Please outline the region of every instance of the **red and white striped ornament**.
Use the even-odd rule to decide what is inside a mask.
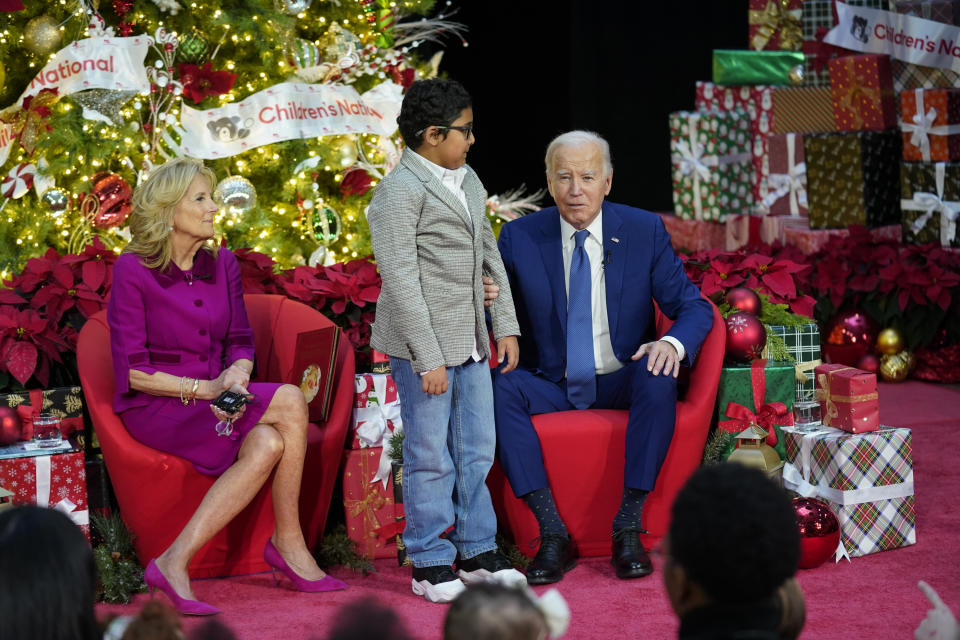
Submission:
[[[36,169],[35,165],[28,163],[21,163],[12,169],[3,180],[0,188],[0,192],[4,197],[12,199],[17,199],[21,197],[29,191],[33,185]]]

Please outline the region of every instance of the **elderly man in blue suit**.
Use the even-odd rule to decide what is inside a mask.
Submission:
[[[545,155],[548,187],[556,205],[507,223],[500,232],[499,247],[509,278],[520,326],[520,367],[509,373],[494,373],[495,413],[500,461],[514,491],[532,510],[540,525],[541,547],[526,573],[530,585],[557,582],[576,564],[573,546],[555,505],[545,472],[540,443],[531,421],[531,415],[565,410],[595,408],[629,409],[622,503],[612,525],[612,558],[618,578],[636,578],[652,573],[652,564],[639,539],[643,501],[653,488],[674,431],[679,367],[691,364],[712,323],[712,307],[688,279],[661,220],[650,212],[606,201],[613,181],[608,143],[595,133],[572,130],[552,140]],[[667,335],[656,341],[654,303],[675,322]]]

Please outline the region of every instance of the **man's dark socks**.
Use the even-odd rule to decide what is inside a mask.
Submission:
[[[639,531],[642,530],[641,523],[642,509],[649,492],[646,490],[630,488],[625,487],[623,491],[621,505],[613,521],[613,533],[626,528],[632,528]]]
[[[541,535],[552,534],[567,536],[567,530],[558,512],[550,488],[544,488],[527,493],[521,497],[532,511],[539,525]]]

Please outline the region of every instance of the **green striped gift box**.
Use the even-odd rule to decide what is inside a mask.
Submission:
[[[812,368],[821,363],[821,355],[820,336],[818,325],[814,323],[809,323],[802,326],[768,325],[768,330],[783,339],[790,354],[794,359],[796,364],[796,401],[813,400],[815,389],[815,380]]]
[[[778,87],[772,89],[771,96],[772,105],[771,134],[795,133],[818,133],[836,131],[833,106],[833,100],[830,87]]]

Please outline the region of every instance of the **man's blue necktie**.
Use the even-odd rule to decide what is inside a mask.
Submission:
[[[596,375],[593,344],[592,311],[591,304],[591,275],[590,262],[583,244],[589,234],[586,229],[575,232],[575,246],[570,265],[566,339],[567,355],[567,398],[578,409],[587,408],[596,400]]]

